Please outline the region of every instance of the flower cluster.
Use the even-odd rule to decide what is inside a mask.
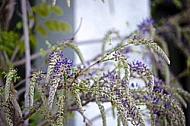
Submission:
[[[124,78],[120,79],[122,78],[118,75],[118,71],[114,71],[114,70],[112,71],[108,71],[107,73],[103,73],[103,74],[99,81],[102,86],[101,89],[102,90],[104,91],[108,99],[110,99],[114,105],[116,105],[118,112],[119,115],[121,116],[123,125],[124,125],[130,121],[135,125],[141,124],[144,123],[144,122],[140,114],[139,109],[136,105],[134,101],[134,100],[129,97],[131,93],[126,90],[128,84]]]
[[[65,83],[66,85],[65,79],[72,74],[71,69],[71,68],[73,65],[73,61],[69,59],[65,58],[64,59],[63,51],[53,51],[49,56],[49,63],[47,72],[46,81],[46,87],[49,91],[48,101],[47,108],[47,112],[50,113],[53,106],[54,99],[58,89],[58,87],[64,87],[65,89]],[[68,79],[69,80],[73,78]],[[69,82],[68,80],[67,84]],[[60,99],[62,99],[61,97]]]
[[[55,65],[54,71],[55,73],[59,72],[67,74],[69,74],[73,63],[73,61],[69,59],[65,58],[63,59],[58,59]]]
[[[135,61],[137,62],[133,62],[132,64],[129,64],[131,69],[133,70],[131,71],[136,71],[138,74],[142,74],[146,72],[148,68],[147,67],[144,63],[140,61]]]
[[[152,18],[148,18],[144,20],[143,21],[140,25],[139,23],[138,27],[139,31],[143,34],[150,33],[151,27],[153,27],[154,23],[154,20]]]
[[[51,53],[50,56],[49,60],[51,64],[51,61],[54,61],[54,71],[53,69],[54,73],[57,73],[70,74],[71,68],[73,65],[73,61],[67,58],[64,58],[63,53],[62,51],[58,52],[54,51],[56,52]]]

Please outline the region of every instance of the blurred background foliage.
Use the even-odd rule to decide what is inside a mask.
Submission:
[[[20,1],[15,1],[18,3],[14,3],[16,2],[11,0],[6,0],[4,1],[0,1],[0,60],[0,74],[2,71],[6,71],[9,67],[14,67],[13,62],[19,61],[20,59],[24,58],[24,46],[22,30],[23,24],[22,24],[20,8]],[[42,36],[47,36],[47,32],[60,32],[64,33],[67,31],[71,31],[72,29],[70,25],[64,21],[62,20],[53,19],[49,20],[40,20],[43,18],[47,18],[53,13],[57,15],[57,16],[61,16],[64,14],[62,8],[56,5],[52,7],[52,4],[48,4],[44,2],[42,2],[39,4],[34,6],[34,1],[29,1],[28,6],[29,31],[29,39],[32,53],[37,43],[37,40],[35,32],[39,33]],[[11,8],[14,4],[16,6],[12,8]],[[7,6],[11,6],[10,8],[6,8]],[[38,23],[36,26],[36,22],[40,22],[42,23]]]
[[[44,21],[44,22],[40,24],[44,24],[44,26],[40,25],[36,25],[35,28],[35,30],[41,34],[42,36],[46,36],[47,35],[46,30],[46,29],[52,32],[63,32],[63,33],[67,31],[71,31],[71,28],[69,24],[63,21],[55,19],[51,19],[51,20]],[[59,16],[63,15],[63,9],[62,11],[61,7],[57,6],[58,5],[52,6],[52,4],[40,3],[39,5],[32,7],[32,9],[34,13],[42,18],[47,18],[51,13],[55,13],[58,17]],[[36,21],[42,21],[40,20],[39,19],[34,17]]]
[[[189,17],[190,11],[190,0],[151,0],[151,15],[152,17],[155,21],[156,32],[155,41],[163,48],[167,49],[171,61],[170,70],[171,78],[170,80],[171,86],[176,86],[176,83],[178,83],[177,87],[178,86],[180,86],[189,92],[190,92],[190,88],[189,84],[190,80],[190,15]],[[190,124],[190,105],[189,102],[187,108],[183,108],[186,116],[186,122],[187,126],[189,126]],[[161,74],[162,78],[164,78]]]

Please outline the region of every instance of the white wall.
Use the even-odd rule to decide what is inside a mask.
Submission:
[[[138,24],[144,19],[150,16],[149,7],[149,0],[105,0],[105,3],[102,3],[101,0],[75,0],[75,13],[75,30],[77,29],[80,23],[81,17],[82,19],[82,25],[80,29],[75,38],[76,41],[80,43],[85,41],[102,39],[105,35],[107,31],[113,29],[118,30],[121,36],[128,35],[128,34],[136,29]],[[101,52],[101,48],[100,43],[90,43],[88,44],[82,44],[79,46],[84,56],[85,60],[89,60]],[[98,115],[99,111],[96,105],[92,103],[87,107],[85,109],[85,115],[90,119]],[[109,111],[107,121],[109,126],[113,126],[116,125],[116,120],[113,119],[111,115],[111,111],[110,113]],[[83,126],[81,115],[77,114],[78,115],[76,119],[76,126]],[[93,126],[101,126],[102,124],[101,120],[98,120],[93,123]],[[108,108],[110,107],[110,103],[106,103],[104,107]],[[76,63],[80,62],[76,55]]]

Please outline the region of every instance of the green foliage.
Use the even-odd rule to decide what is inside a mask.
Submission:
[[[47,30],[53,32],[63,32],[63,33],[67,31],[70,31],[71,29],[70,25],[63,21],[54,19],[50,19],[43,22],[44,25],[39,25],[35,26],[36,31],[40,33],[40,35],[45,36],[47,36]],[[33,7],[32,10],[38,15],[42,17],[40,18],[48,18],[51,14],[52,13],[54,12],[57,16],[61,16],[63,15],[63,11],[60,7],[55,5],[56,6],[52,6],[51,4],[42,3],[38,5]]]
[[[33,12],[37,14],[42,17],[48,17],[49,16],[51,12],[53,12],[57,15],[62,15],[63,13],[62,9],[58,6],[53,6],[50,4],[42,3],[36,6],[32,7]]]
[[[39,25],[35,27],[36,31],[38,32],[43,36],[47,36],[47,33],[45,29],[40,25]]]
[[[31,47],[32,48],[34,48],[35,47],[37,43],[37,39],[35,35],[31,33],[29,35],[29,39]]]
[[[2,50],[6,51],[7,55],[10,57],[12,54],[16,46],[19,46],[20,50],[24,50],[23,48],[23,44],[20,39],[20,37],[21,35],[13,31],[7,32],[9,31],[1,31],[0,34],[0,48],[1,52]]]
[[[23,27],[23,23],[22,22],[18,22],[16,25],[17,30],[18,29],[21,29]]]
[[[174,5],[178,8],[182,8],[183,6],[182,5],[182,1],[178,0],[173,0]]]
[[[48,29],[49,30],[53,32],[54,32],[57,31],[55,32],[61,31],[65,32],[66,31],[71,30],[71,27],[66,23],[62,21],[54,20],[49,20],[45,22],[45,24]]]
[[[39,50],[42,57],[44,57],[46,55],[46,51],[42,48],[39,49],[41,50]]]
[[[59,16],[63,15],[63,11],[59,6],[55,6],[51,8],[53,12]]]

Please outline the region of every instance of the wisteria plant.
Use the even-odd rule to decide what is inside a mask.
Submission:
[[[49,54],[48,65],[47,71],[37,70],[32,73],[30,81],[29,100],[30,106],[28,115],[22,115],[22,111],[14,97],[14,92],[11,91],[11,87],[16,77],[17,77],[16,70],[11,68],[6,75],[6,82],[5,86],[1,87],[1,103],[2,101],[1,107],[5,110],[6,122],[9,125],[18,125],[33,114],[41,114],[42,118],[52,125],[57,125],[64,126],[67,122],[68,112],[77,111],[83,116],[85,125],[91,125],[86,116],[83,107],[90,102],[94,102],[98,105],[102,118],[103,125],[106,126],[107,122],[103,102],[111,102],[113,108],[117,110],[117,120],[125,126],[130,122],[134,125],[145,125],[141,111],[140,106],[145,105],[149,111],[147,113],[151,119],[151,125],[159,125],[163,124],[174,125],[185,125],[185,118],[180,104],[176,97],[177,96],[185,96],[184,98],[190,97],[190,95],[185,91],[179,88],[175,88],[165,83],[154,75],[154,73],[143,62],[139,61],[130,62],[127,57],[126,48],[130,45],[145,45],[156,54],[163,58],[167,64],[171,64],[167,56],[161,48],[155,43],[151,39],[145,38],[136,34],[131,36],[128,40],[119,43],[119,45],[96,58],[97,60],[89,63],[85,63],[82,58],[80,51],[76,45],[70,41],[65,41],[50,48],[52,48],[51,54]],[[71,47],[81,57],[81,65],[75,65],[72,60],[65,58],[62,50],[66,47]],[[12,116],[8,113],[11,111],[11,107],[15,107],[15,111],[19,113],[19,118],[15,123]],[[144,82],[143,87],[130,81],[134,78],[141,78]],[[41,96],[35,99],[35,94],[39,94]]]
[[[1,115],[4,115],[3,125],[14,126],[22,126],[24,121],[28,119],[32,119],[32,116],[37,115],[41,120],[40,125],[63,126],[67,124],[68,117],[75,111],[80,113],[83,118],[84,124],[88,126],[93,125],[85,114],[84,106],[85,106],[92,102],[96,103],[100,112],[103,126],[107,126],[108,119],[106,117],[105,109],[103,104],[106,102],[110,102],[112,106],[112,110],[117,113],[117,125],[127,126],[131,124],[135,126],[145,126],[145,121],[144,116],[147,116],[150,120],[151,126],[161,126],[165,125],[170,126],[184,126],[186,125],[184,113],[181,106],[187,106],[186,101],[190,98],[190,94],[181,88],[172,86],[172,83],[168,82],[169,70],[168,65],[171,63],[167,55],[158,44],[154,42],[155,29],[153,28],[153,19],[148,19],[138,26],[140,29],[133,34],[124,38],[119,42],[112,49],[106,50],[105,45],[110,42],[110,36],[113,34],[117,34],[117,32],[113,31],[108,32],[102,44],[102,53],[94,58],[93,60],[87,62],[83,60],[83,56],[77,44],[70,39],[59,42],[57,45],[49,46],[49,52],[47,52],[47,70],[38,69],[33,71],[30,76],[29,95],[28,93],[29,103],[28,112],[24,112],[25,108],[21,107],[15,97],[16,92],[14,88],[14,84],[17,78],[17,70],[11,67],[5,75],[5,84],[0,87],[0,109]],[[131,61],[128,56],[134,48],[142,46],[146,51],[151,60],[151,64],[155,68],[148,67],[144,62],[139,60]],[[81,62],[80,64],[76,64],[70,59],[65,57],[63,50],[67,47],[73,49],[78,56]],[[156,72],[156,67],[155,62],[159,63],[166,75],[163,81]],[[145,114],[140,106],[145,106],[147,110]],[[136,82],[135,79],[142,80]]]

